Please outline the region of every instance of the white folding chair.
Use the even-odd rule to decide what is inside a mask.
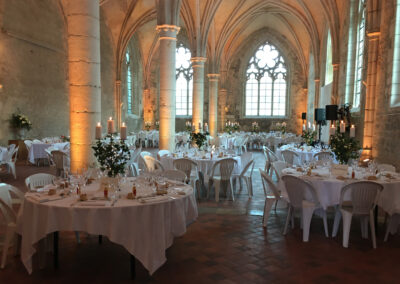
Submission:
[[[55,176],[50,174],[44,173],[37,173],[39,174],[34,174],[30,176],[25,179],[25,184],[28,189],[29,190],[33,190],[38,187],[42,187],[49,184],[52,184],[56,178]]]
[[[8,172],[11,172],[13,175],[15,180],[17,178],[16,173],[16,168],[15,164],[17,160],[19,147],[15,147],[15,146],[16,145],[12,144],[7,147],[7,153],[4,158],[4,159],[1,163],[6,165],[8,169]]]
[[[294,163],[295,158],[297,158],[300,156],[297,153],[289,150],[285,150],[281,151],[281,153],[282,156],[284,161],[289,165],[293,165]]]
[[[239,175],[235,175],[234,177],[235,177],[239,184],[240,192],[242,189],[242,183],[243,181],[247,184],[246,185],[248,192],[249,197],[252,197],[253,195],[252,177],[254,166],[255,164],[253,160],[251,160],[245,165],[242,171]],[[249,171],[250,168],[250,173]]]
[[[185,182],[187,177],[185,173],[179,170],[164,170],[160,175],[168,179],[174,180],[176,181]]]
[[[275,153],[266,146],[264,146],[263,149],[264,156],[266,160],[266,162],[264,170],[269,174],[270,170],[270,165],[271,167],[272,163],[279,160]]]
[[[292,229],[294,226],[294,210],[301,210],[301,221],[303,232],[303,242],[308,242],[309,238],[310,226],[311,220],[314,213],[322,217],[324,225],[325,233],[326,237],[328,237],[328,233],[327,218],[326,212],[321,206],[318,200],[316,191],[314,187],[309,183],[300,178],[294,176],[288,175],[283,175],[282,179],[285,185],[289,200],[289,208],[284,230],[284,235],[286,235],[288,229],[289,221],[292,220]]]
[[[273,174],[275,174],[277,178],[277,181],[278,183],[282,176],[282,174],[283,169],[284,169],[288,167],[288,166],[286,162],[282,161],[276,161],[271,164],[270,169],[269,175],[272,179],[273,178]]]
[[[227,184],[230,188],[231,192],[232,200],[234,200],[233,184],[232,179],[233,178],[232,173],[237,162],[236,160],[231,158],[226,158],[228,159],[222,159],[218,161],[213,165],[211,177],[209,179],[209,185],[207,194],[207,198],[209,197],[209,193],[212,187],[214,187],[215,191],[215,199],[217,203],[219,200],[219,195],[221,184],[222,183],[227,183]],[[216,169],[219,168],[220,174],[219,176],[216,176]]]
[[[324,151],[320,151],[322,152],[315,153],[313,156],[314,159],[318,161],[332,161],[333,159],[333,154],[330,152]]]
[[[194,185],[198,177],[198,164],[195,162],[187,158],[181,158],[174,160],[173,163],[174,168],[183,172],[186,174],[188,181],[190,181],[192,186]],[[192,175],[193,170],[194,171],[194,175]]]
[[[370,181],[360,181],[345,185],[341,191],[339,208],[336,211],[332,236],[335,237],[337,234],[341,216],[343,220],[343,247],[348,247],[349,241],[349,236],[351,225],[353,215],[361,217],[361,232],[363,238],[368,238],[368,219],[369,219],[373,245],[373,248],[376,248],[376,238],[375,234],[374,211],[376,204],[377,195],[383,190],[383,185]]]
[[[266,227],[271,209],[274,203],[275,203],[275,209],[274,209],[276,212],[276,206],[278,202],[281,198],[281,193],[278,189],[276,185],[272,180],[270,176],[268,176],[266,172],[259,168],[265,197],[265,201],[263,217],[263,226]]]

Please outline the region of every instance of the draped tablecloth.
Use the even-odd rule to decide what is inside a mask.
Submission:
[[[276,150],[276,155],[277,153],[278,158],[283,159],[281,152],[285,150],[289,150],[294,152],[299,156],[294,158],[294,164],[301,165],[305,162],[309,162],[314,161],[314,154],[321,152],[321,149],[317,149],[311,146],[303,146],[299,148],[295,147],[291,145],[284,145]]]
[[[121,194],[121,198],[113,206],[109,203],[102,206],[81,205],[77,200],[77,196],[67,197],[60,200],[40,203],[26,196],[23,206],[23,212],[17,221],[17,231],[22,235],[21,257],[22,261],[29,273],[32,273],[32,257],[35,252],[35,245],[49,234],[58,231],[83,231],[91,234],[107,236],[110,241],[122,245],[128,252],[136,257],[152,275],[166,261],[165,250],[172,245],[174,237],[183,235],[186,231],[186,226],[194,221],[198,215],[197,206],[192,187],[183,184],[178,187],[187,194],[179,195],[175,194],[155,203],[142,203],[137,200],[130,200],[126,198],[126,190]],[[95,183],[85,187],[84,192],[98,192],[101,196],[103,193],[98,191],[100,183]],[[136,178],[129,178],[127,183],[129,192],[130,184]]]
[[[30,163],[35,164],[37,159],[43,159],[47,158],[47,154],[45,150],[50,147],[54,147],[58,150],[62,150],[70,143],[68,142],[64,142],[60,143],[56,143],[52,144],[44,143],[33,143],[29,150],[28,157]]]

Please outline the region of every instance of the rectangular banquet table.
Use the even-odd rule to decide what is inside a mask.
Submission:
[[[37,193],[27,193],[24,201],[22,213],[18,219],[17,226],[17,232],[22,236],[21,259],[28,272],[32,274],[32,257],[36,251],[34,246],[49,234],[60,231],[82,231],[91,234],[106,236],[110,241],[122,245],[128,252],[139,260],[151,275],[166,261],[165,250],[172,245],[174,237],[183,235],[186,231],[186,227],[198,217],[197,204],[191,186],[177,183],[173,189],[180,189],[184,194],[169,193],[165,198],[148,203],[142,203],[137,200],[130,200],[125,197],[130,190],[135,178],[128,178],[127,183],[122,187],[121,198],[114,204],[110,203],[96,204],[97,201],[86,203],[77,202],[77,194],[57,200],[40,203],[36,198]],[[103,192],[99,190],[99,183],[94,183],[84,188],[84,192],[96,196],[102,196]],[[138,197],[143,191],[148,192],[154,190],[144,185],[141,190],[138,186]],[[42,194],[43,199],[47,196]]]

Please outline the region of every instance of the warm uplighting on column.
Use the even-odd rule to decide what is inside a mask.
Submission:
[[[209,132],[212,137],[216,137],[217,135],[218,121],[218,83],[220,75],[218,74],[208,74],[207,76],[209,79],[209,128]]]

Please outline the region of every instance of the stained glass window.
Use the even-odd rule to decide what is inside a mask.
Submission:
[[[360,105],[360,101],[362,86],[363,64],[364,53],[365,29],[365,8],[364,1],[360,1],[359,8],[359,17],[357,33],[357,47],[356,56],[354,84],[353,107],[357,109]]]
[[[126,82],[127,100],[127,110],[128,114],[132,114],[132,79],[131,64],[131,60],[129,50],[127,50],[125,55],[126,59],[126,69],[127,67],[126,76]]]
[[[191,59],[191,53],[189,49],[183,46],[183,44],[178,44],[176,51],[176,116],[192,116],[192,103],[193,71],[190,59]]]

